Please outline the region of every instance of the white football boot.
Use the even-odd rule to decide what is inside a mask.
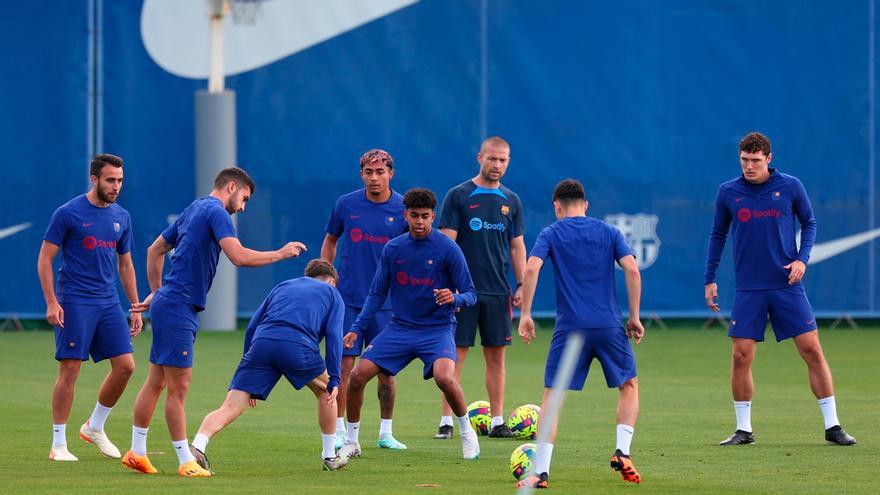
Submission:
[[[96,445],[102,454],[107,457],[115,459],[119,459],[122,457],[120,452],[116,446],[111,442],[103,430],[98,431],[93,429],[89,426],[89,420],[80,427],[80,436],[84,441]]]

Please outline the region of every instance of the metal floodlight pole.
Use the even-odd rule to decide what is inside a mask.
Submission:
[[[210,70],[208,91],[198,90],[195,94],[195,146],[196,167],[195,180],[197,198],[211,193],[214,178],[220,170],[237,164],[236,135],[236,116],[235,93],[224,89],[223,45],[223,22],[226,0],[209,0],[210,35],[209,64]],[[208,294],[206,308],[201,317],[201,328],[208,330],[236,330],[237,290],[237,268],[222,254],[211,288]]]

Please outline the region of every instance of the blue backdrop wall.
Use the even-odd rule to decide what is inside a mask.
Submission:
[[[257,179],[257,191],[238,224],[243,243],[257,249],[275,249],[288,240],[302,240],[317,257],[328,216],[336,197],[360,186],[357,159],[367,148],[382,147],[394,155],[397,173],[391,185],[401,191],[419,184],[439,193],[477,174],[475,155],[485,135],[502,135],[512,144],[512,162],[503,182],[521,195],[526,209],[526,241],[529,248],[542,227],[554,221],[549,197],[555,182],[573,176],[587,185],[591,215],[618,224],[639,254],[643,270],[643,313],[698,316],[708,313],[703,301],[702,274],[717,185],[738,174],[737,142],[744,133],[757,128],[774,139],[774,165],[801,178],[811,196],[819,227],[817,242],[833,256],[810,266],[804,284],[818,314],[879,314],[878,276],[876,146],[876,23],[874,1],[835,3],[815,0],[616,2],[477,0],[462,1],[422,0],[271,63],[227,78],[227,86],[238,94],[238,161]],[[2,53],[0,142],[7,185],[0,214],[0,312],[39,316],[45,311],[34,267],[42,236],[53,209],[86,188],[89,155],[108,151],[125,157],[125,187],[119,201],[133,216],[141,292],[147,292],[143,252],[169,220],[195,197],[193,91],[206,86],[205,80],[180,77],[163,69],[144,47],[141,2],[90,1],[17,2],[0,21],[0,41],[16,49]],[[308,257],[263,268],[240,270],[238,310],[244,315],[256,307],[273,284],[300,274]],[[719,273],[722,307],[729,309],[733,287],[729,248]],[[551,270],[544,271],[536,308],[550,313],[555,309]],[[43,25],[37,38],[30,26]]]

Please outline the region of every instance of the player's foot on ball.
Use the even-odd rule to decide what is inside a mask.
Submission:
[[[348,462],[348,458],[337,455],[336,457],[332,458],[323,458],[323,469],[329,471],[333,471],[341,469],[346,466]]]
[[[346,436],[346,432],[344,431],[338,431],[336,432],[335,443],[335,447],[334,447],[337,451],[341,449],[345,442]]]
[[[190,445],[189,448],[191,453],[195,459],[197,464],[204,469],[209,471],[214,474],[210,467],[209,461],[205,453],[192,445]]]
[[[718,444],[722,446],[739,445],[751,444],[755,443],[755,437],[752,432],[748,432],[741,430],[736,430],[733,434],[723,441]]]
[[[502,423],[492,428],[488,434],[489,438],[513,438],[514,434],[507,425]]]
[[[80,427],[80,437],[86,442],[94,444],[104,456],[116,459],[121,459],[121,454],[117,447],[111,442],[104,431],[92,429],[89,425],[89,420]]]
[[[180,476],[189,477],[210,477],[213,473],[209,470],[205,469],[198,464],[195,460],[191,460],[179,466],[178,472]]]
[[[49,460],[56,461],[64,461],[69,462],[78,461],[78,458],[71,453],[69,451],[66,445],[60,446],[53,446],[50,450],[49,456]]]
[[[438,432],[434,436],[435,439],[452,439],[453,427],[452,425],[443,425],[438,428]]]
[[[524,479],[519,481],[516,486],[518,488],[529,487],[537,489],[545,489],[549,487],[548,480],[548,473],[540,473],[540,474],[528,476],[528,477]]]
[[[612,456],[610,462],[610,466],[616,471],[620,472],[624,481],[631,482],[638,484],[640,483],[640,476],[635,468],[629,455],[624,455],[618,448]]]
[[[122,464],[129,468],[144,474],[155,474],[159,472],[151,463],[149,459],[146,455],[142,456],[137,455],[131,449],[122,457]]]
[[[825,430],[825,438],[827,442],[844,446],[854,445],[858,442],[854,437],[850,436],[839,424],[833,427]]]
[[[403,450],[407,449],[407,446],[397,440],[390,434],[384,434],[379,436],[377,443],[378,448],[388,449]]]
[[[353,457],[360,457],[361,453],[361,449],[359,443],[353,442],[346,442],[342,447],[337,453],[338,457],[344,458],[347,460]]]
[[[472,430],[470,430],[460,435],[462,447],[463,458],[471,460],[478,459],[480,454],[480,448],[478,438],[476,432]]]

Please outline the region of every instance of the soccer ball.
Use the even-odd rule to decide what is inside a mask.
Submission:
[[[468,416],[472,426],[478,435],[487,435],[489,432],[491,420],[490,405],[488,401],[476,401],[468,406]]]
[[[510,460],[510,471],[514,478],[519,480],[525,476],[530,470],[536,454],[536,444],[532,443],[525,443],[516,448],[512,453]]]
[[[540,407],[532,404],[528,404],[516,408],[511,414],[508,420],[507,425],[513,433],[516,438],[531,439],[535,439],[537,435],[537,425],[540,411]]]

